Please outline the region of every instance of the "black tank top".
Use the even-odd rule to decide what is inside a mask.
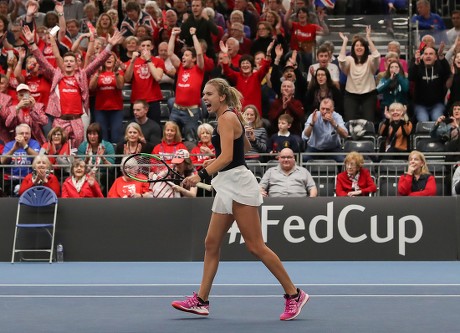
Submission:
[[[245,160],[244,145],[244,141],[245,131],[244,126],[240,123],[243,129],[241,136],[234,140],[233,147],[233,160],[224,168],[220,171],[225,171],[242,165],[246,165]],[[212,134],[211,141],[216,151],[216,159],[221,153],[221,145],[220,136],[217,130],[217,125]],[[229,109],[223,113],[230,111]]]

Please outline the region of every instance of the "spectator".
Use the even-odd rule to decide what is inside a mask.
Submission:
[[[455,55],[451,67],[451,72],[449,77],[446,83],[446,88],[450,90],[450,95],[449,93],[448,101],[446,107],[448,109],[456,102],[460,102],[460,49]]]
[[[142,99],[149,103],[148,117],[161,125],[161,115],[160,102],[163,98],[159,84],[165,69],[164,60],[152,56],[153,44],[152,40],[149,38],[145,38],[140,41],[139,52],[133,52],[133,55],[126,69],[124,76],[125,81],[132,84],[131,103],[137,100]]]
[[[181,29],[180,38],[185,41],[185,45],[190,47],[196,45],[193,37],[189,33],[191,27],[194,27],[196,30],[196,37],[199,39],[204,39],[209,46],[213,45],[213,41],[211,35],[218,35],[219,32],[217,27],[213,20],[208,17],[207,12],[203,10],[204,6],[204,0],[192,0],[191,5],[192,13],[185,22],[181,25]],[[207,51],[207,55],[211,58],[215,58],[215,51],[213,47],[209,47]]]
[[[385,65],[384,63],[385,68],[384,71],[381,71],[376,75],[375,80],[377,85],[379,84],[389,66],[392,62],[399,62],[399,58],[396,52],[389,52],[385,55],[384,60],[385,58]]]
[[[95,25],[96,31],[96,35],[100,37],[106,38],[110,35],[113,35],[115,29],[114,27],[114,23],[111,16],[107,13],[101,13],[99,16]]]
[[[409,80],[414,83],[414,110],[417,121],[422,121],[437,120],[445,111],[444,100],[446,93],[446,81],[448,80],[451,70],[447,61],[443,56],[439,59],[434,49],[430,47],[426,47],[421,55],[419,50],[416,51],[415,60],[411,65],[409,71]]]
[[[309,114],[319,109],[321,101],[325,98],[329,98],[333,100],[335,107],[335,111],[341,115],[343,115],[343,97],[341,92],[333,82],[329,71],[327,68],[323,68],[319,67],[315,72],[311,81],[310,82],[305,99],[304,105],[310,106],[306,111],[306,113]]]
[[[110,189],[108,193],[107,198],[140,198],[144,197],[149,190],[149,184],[147,183],[137,181],[130,178],[124,173],[122,168],[123,175],[115,179],[115,180]],[[122,164],[124,163],[127,157],[122,158]]]
[[[43,155],[39,155],[34,158],[32,165],[32,173],[28,174],[23,180],[20,186],[18,195],[21,196],[25,191],[34,186],[44,186],[49,188],[54,191],[59,198],[61,192],[59,180],[57,178],[52,172],[52,166],[47,156]]]
[[[148,103],[143,100],[136,100],[133,105],[134,120],[133,121],[137,123],[140,127],[145,138],[147,142],[149,142],[155,146],[156,145],[161,142],[162,132],[160,125],[147,117],[148,107]]]
[[[187,150],[187,148],[182,142],[182,138],[179,127],[174,121],[168,121],[164,124],[162,141],[153,148],[152,154],[161,155],[164,160],[170,165],[172,159],[175,154],[179,149],[183,149]]]
[[[447,31],[447,35],[449,44],[451,44],[451,45],[455,43],[459,35],[460,37],[460,10],[453,10],[451,13],[451,19],[452,25],[453,27]]]
[[[102,139],[102,131],[101,126],[97,123],[93,123],[88,126],[86,137],[86,141],[82,142],[78,148],[77,155],[84,159],[87,165],[95,175],[98,174],[98,179],[104,189],[106,188],[105,184],[107,184],[109,180],[108,172],[109,172],[108,167],[103,167],[104,165],[109,166],[115,163],[115,159],[113,155],[115,154],[113,144]]]
[[[228,48],[227,53],[226,53],[230,60],[230,65],[234,70],[239,71],[239,62],[242,56],[239,51],[239,43],[235,38],[231,37],[226,40],[225,44]],[[219,44],[220,46],[220,41]]]
[[[276,44],[280,44],[284,47],[286,47],[284,37],[280,34],[275,34],[273,28],[268,21],[262,21],[258,23],[258,27],[256,39],[252,43],[250,51],[251,55],[255,56],[257,52],[263,52],[265,53],[268,47],[273,40],[276,39]],[[275,54],[271,54],[272,58]],[[271,51],[274,52],[274,50]]]
[[[244,36],[243,28],[243,24],[236,22],[232,24],[232,25],[229,29],[229,33],[227,37],[231,37],[235,38],[238,42],[239,47],[239,51],[238,53],[242,55],[251,53],[252,40]],[[263,49],[266,50],[266,48]]]
[[[3,155],[1,158],[1,164],[26,165],[32,165],[32,159],[25,156],[37,156],[40,150],[40,144],[35,140],[31,138],[31,129],[29,125],[25,124],[18,124],[15,129],[16,136],[13,140],[6,143],[3,151]],[[12,177],[20,179],[24,177],[27,174],[31,172],[31,168],[15,167],[11,171]]]
[[[345,158],[344,162],[345,170],[337,175],[336,190],[336,196],[343,196],[353,197],[357,196],[366,196],[377,191],[376,185],[370,174],[369,170],[363,167],[364,161],[362,154],[355,152],[350,152]]]
[[[406,108],[402,103],[395,102],[385,109],[385,115],[386,119],[380,123],[378,133],[385,138],[383,145],[380,149],[383,152],[408,152],[410,147],[410,137],[413,126],[406,113]]]
[[[95,3],[89,2],[84,5],[83,9],[84,15],[85,16],[80,22],[80,32],[83,33],[88,33],[90,29],[88,25],[92,25],[96,28],[98,17],[98,10],[95,5]],[[105,37],[107,36],[103,36],[97,35],[100,37]],[[102,11],[101,9],[101,14],[103,14]]]
[[[437,14],[431,12],[431,6],[429,0],[418,0],[416,4],[417,14],[411,19],[414,23],[418,22],[418,28],[421,30],[437,30],[439,31],[446,30],[446,27],[441,17]]]
[[[94,117],[95,121],[101,125],[102,131],[102,138],[107,141],[115,143],[121,141],[122,124],[124,116],[122,91],[124,84],[124,74],[120,67],[119,61],[114,52],[101,67],[100,71],[95,74],[90,80],[89,85],[90,90],[95,91],[95,108]]]
[[[179,27],[177,14],[174,10],[170,9],[166,11],[165,18],[164,27],[160,28],[159,37],[159,41],[162,42],[168,42],[173,28],[175,27]],[[182,46],[183,45],[178,43],[176,46],[175,51],[179,51]]]
[[[424,154],[418,151],[414,150],[409,154],[408,161],[408,168],[406,173],[400,176],[398,183],[398,195],[403,196],[436,196],[436,184],[434,176],[430,174]]]
[[[197,131],[197,135],[199,140],[197,144],[191,151],[190,157],[194,166],[199,171],[202,167],[204,161],[211,159],[215,157],[215,149],[211,141],[212,134],[214,129],[211,125],[207,123],[203,123],[198,127]]]
[[[236,89],[242,93],[243,97],[243,107],[247,105],[255,105],[260,116],[262,108],[261,94],[261,90],[260,86],[263,79],[264,79],[270,68],[270,61],[265,58],[262,62],[261,68],[255,72],[253,70],[255,66],[253,57],[249,55],[245,55],[241,57],[239,62],[240,72],[237,72],[229,67],[229,56],[225,57],[222,66],[223,64],[224,75],[228,77],[235,85]],[[221,40],[220,45],[221,50],[224,54],[228,54],[228,48]],[[267,58],[269,58],[271,53],[271,49],[273,46],[273,41],[267,49]]]
[[[8,88],[9,80],[4,74],[0,74],[0,141],[5,143],[11,140],[12,136],[10,132],[5,125],[5,120],[8,115],[9,106],[11,105],[12,101],[12,97],[7,93]]]
[[[8,107],[8,115],[5,120],[5,126],[8,128],[14,128],[20,124],[26,124],[30,126],[31,130],[32,138],[36,140],[41,146],[46,140],[41,126],[48,124],[48,119],[45,113],[43,104],[34,102],[36,101],[31,95],[29,86],[25,84],[21,84],[17,86],[18,104]]]
[[[326,68],[329,72],[332,81],[337,88],[340,88],[339,81],[339,69],[337,65],[332,63],[331,60],[332,55],[329,51],[329,48],[325,45],[321,45],[316,52],[318,63],[313,64],[309,67],[307,79],[307,82],[310,83],[313,76],[318,68]]]
[[[460,195],[460,168],[458,167],[457,167],[453,175],[452,180],[452,194],[453,196],[457,196]]]
[[[130,122],[127,126],[125,131],[124,140],[116,145],[115,151],[116,155],[130,155],[140,153],[151,153],[154,147],[152,143],[146,141],[141,128],[138,123],[134,122]],[[120,164],[122,157],[116,157],[116,164]]]
[[[164,62],[165,66],[165,70],[162,77],[159,82],[161,89],[175,90],[174,89],[175,78],[176,72],[176,68],[172,65],[171,59],[168,55],[168,42],[161,42],[158,46],[158,55],[157,57],[161,58]]]
[[[72,153],[64,131],[62,128],[57,126],[51,129],[47,136],[47,140],[42,146],[40,150],[39,154],[43,155],[47,155],[52,165],[69,166],[69,158]],[[55,168],[55,173],[57,172],[58,178],[61,174],[61,170],[59,168]]]
[[[345,126],[342,116],[334,111],[334,102],[330,98],[326,98],[321,101],[319,111],[314,111],[308,118],[302,136],[303,140],[308,140],[307,153],[328,152],[335,153],[342,153],[341,138],[345,138],[348,136],[348,132]],[[304,162],[313,159],[320,159],[326,157],[323,156],[304,155]],[[337,155],[325,156],[331,158],[339,162],[344,162],[344,158],[341,154]]]
[[[433,138],[438,139],[446,143],[446,151],[459,151],[460,147],[460,101],[453,103],[449,111],[449,115],[447,118],[443,115],[438,118],[430,132],[430,136]]]
[[[289,126],[292,132],[297,135],[301,135],[304,118],[305,114],[302,102],[295,98],[295,85],[292,81],[288,80],[284,80],[281,85],[281,93],[277,99],[271,105],[268,117],[270,121],[270,124],[274,127],[277,123],[279,129],[279,117],[284,114],[290,115],[292,119],[291,126]]]
[[[130,36],[126,38],[125,38],[123,42],[123,46],[122,48],[123,52],[120,54],[120,58],[123,63],[125,69],[129,65],[129,61],[133,61],[136,59],[133,59],[133,54],[138,53],[139,49],[140,44],[138,38],[134,36]],[[139,56],[138,54],[136,55]]]
[[[350,56],[346,56],[346,50],[348,39],[343,33],[340,33],[343,43],[338,59],[340,68],[347,76],[344,100],[344,116],[346,120],[359,119],[365,119],[369,121],[374,122],[376,118],[376,106],[377,100],[376,87],[374,75],[378,68],[380,55],[371,38],[371,26],[366,27],[366,37],[367,41],[363,38],[358,36],[353,42]]]
[[[231,13],[229,19],[227,31],[227,35],[229,31],[228,32],[229,26],[230,28],[233,23],[238,23],[243,24],[243,28],[245,37],[250,38],[251,38],[251,29],[246,23],[245,25],[245,20],[243,12],[237,9],[234,9]]]
[[[71,174],[62,184],[62,198],[100,198],[104,197],[100,188],[99,184],[92,173],[88,171],[86,164],[82,159],[76,158],[73,162],[70,170]]]
[[[409,72],[408,71],[408,65],[406,61],[407,60],[401,59],[401,53],[400,44],[398,41],[394,40],[388,43],[387,47],[387,51],[388,53],[393,52],[397,54],[398,58],[399,61],[403,68],[405,73]],[[385,56],[381,56],[379,67],[379,72],[383,72],[387,69],[386,68]]]
[[[187,48],[184,52],[181,60],[174,53],[174,45],[177,35],[182,32],[180,28],[174,28],[168,45],[168,56],[177,71],[177,76],[175,100],[171,111],[170,120],[175,122],[182,130],[183,136],[186,141],[197,142],[198,140],[196,133],[201,117],[201,88],[204,76],[204,60],[201,45],[196,35],[196,29],[192,26],[189,32],[193,40],[194,48]]]
[[[35,100],[35,102],[43,104],[46,110],[48,104],[51,87],[51,83],[44,76],[38,63],[36,58],[32,55],[29,55],[26,59],[26,53],[25,49],[21,49],[18,51],[19,55],[19,59],[14,71],[14,75],[17,80],[19,84],[24,83],[30,88],[30,94]],[[26,69],[22,70],[22,65],[25,58],[25,68]]]
[[[180,22],[184,22],[186,19],[188,15],[188,2],[185,0],[173,0],[173,7],[172,9],[176,12],[178,21]]]
[[[380,103],[380,107],[383,112],[387,108],[394,102],[400,103],[404,105],[408,105],[409,81],[405,74],[401,64],[397,61],[391,62],[377,87],[378,94],[382,94],[382,99]]]
[[[292,134],[289,131],[292,125],[293,121],[293,117],[286,113],[279,115],[277,122],[278,124],[278,132],[271,136],[267,147],[267,151],[271,153],[277,153],[285,148],[289,148],[296,153],[301,153],[301,139],[298,135]]]
[[[242,12],[244,20],[244,23],[250,28],[250,36],[246,36],[249,38],[254,39],[256,35],[256,29],[257,22],[259,18],[259,15],[253,4],[247,0],[235,0],[234,3],[234,10],[238,10]]]
[[[52,81],[50,97],[46,113],[54,117],[53,126],[61,126],[65,131],[69,140],[74,147],[78,146],[83,140],[84,131],[83,122],[81,118],[83,114],[87,114],[89,107],[89,97],[88,78],[110,57],[112,47],[120,42],[122,37],[120,32],[116,32],[108,40],[108,44],[104,51],[99,54],[95,60],[84,69],[78,69],[75,54],[67,52],[63,59],[64,65],[63,70],[54,68],[49,64],[35,44],[34,39],[34,35],[27,26],[24,29],[24,35],[35,57],[42,68],[45,77]]]
[[[68,19],[74,19],[79,21],[84,18],[83,11],[83,5],[81,1],[77,0],[64,0],[64,14],[67,20]]]
[[[192,197],[196,197],[197,191],[197,187],[195,186],[187,188],[183,184],[181,180],[173,178],[172,176],[171,181],[152,183],[150,186],[150,192],[146,196],[152,195],[150,196],[157,198],[169,198]],[[178,149],[176,152],[171,162],[174,171],[185,178],[196,173],[188,151],[184,149]]]
[[[321,26],[314,24],[308,23],[308,11],[307,7],[300,7],[296,12],[297,22],[292,22],[291,15],[294,9],[294,0],[291,0],[290,6],[284,18],[291,36],[290,45],[291,50],[296,50],[302,59],[303,68],[308,69],[312,63],[312,53],[315,48],[316,42],[316,35],[324,35],[329,33],[329,29],[324,21],[324,13],[319,18],[319,22]]]
[[[297,165],[296,164],[294,153],[290,148],[285,148],[280,151],[278,157],[279,165],[268,169],[264,174],[259,184],[262,196],[267,197],[317,197],[317,189],[314,181],[311,175],[307,169]]]
[[[267,134],[266,130],[263,126],[263,123],[258,110],[255,105],[248,105],[243,108],[242,112],[242,116],[244,120],[245,133],[248,139],[251,146],[249,151],[246,152],[246,158],[253,158],[258,159],[260,153],[267,153]]]
[[[158,36],[158,26],[154,19],[147,13],[141,9],[140,4],[134,1],[126,2],[126,16],[121,25],[121,30],[124,30],[124,36],[126,37],[134,35],[135,31],[138,26],[146,26],[149,32],[149,35],[153,37]]]

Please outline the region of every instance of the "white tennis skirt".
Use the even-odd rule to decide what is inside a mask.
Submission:
[[[213,213],[228,214],[232,214],[232,207],[233,201],[250,206],[260,206],[263,201],[262,194],[261,196],[258,183],[252,172],[244,166],[239,166],[229,170],[219,172],[217,176],[213,178],[211,183],[216,192],[212,208]]]

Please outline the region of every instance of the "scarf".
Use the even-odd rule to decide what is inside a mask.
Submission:
[[[74,186],[78,193],[80,193],[82,187],[86,179],[83,177],[79,180],[78,180],[73,176],[72,175],[71,179]]]
[[[359,181],[360,172],[359,171],[356,175],[348,174],[347,172],[348,177],[352,184],[351,186],[352,190],[356,191],[360,190],[358,183]]]
[[[136,154],[141,152],[142,147],[141,143],[138,143],[134,151],[131,151],[129,145],[128,141],[127,143],[124,144],[123,154],[126,155]]]

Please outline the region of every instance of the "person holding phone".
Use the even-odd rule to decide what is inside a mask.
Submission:
[[[41,103],[37,103],[31,95],[30,87],[25,84],[19,84],[16,90],[17,92],[18,104],[10,106],[8,109],[8,114],[5,121],[5,127],[12,129],[21,124],[28,124],[31,128],[32,138],[38,141],[40,145],[44,144],[46,140],[42,127],[48,123],[48,118],[45,113],[45,106]]]

